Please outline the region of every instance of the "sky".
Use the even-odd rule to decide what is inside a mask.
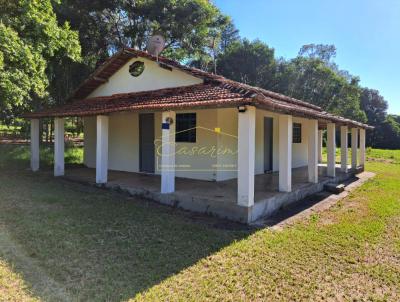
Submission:
[[[360,77],[362,86],[379,90],[389,104],[388,113],[400,114],[400,0],[255,0],[214,0],[215,5],[224,13],[231,16],[242,37],[252,40],[258,38],[274,49],[277,57],[294,58],[303,44],[334,44],[337,49],[337,55],[335,61],[341,69],[347,70],[352,74]]]

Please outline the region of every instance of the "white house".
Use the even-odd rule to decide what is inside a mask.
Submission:
[[[325,112],[317,106],[270,91],[229,80],[223,77],[185,66],[163,57],[156,58],[145,52],[125,48],[109,59],[81,84],[64,106],[26,114],[31,120],[31,169],[36,172],[39,168],[39,118],[54,117],[55,130],[54,176],[65,175],[64,162],[64,117],[84,117],[84,166],[95,169],[95,181],[99,184],[107,184],[109,173],[116,171],[131,172],[132,177],[155,175],[154,180],[142,180],[137,184],[147,192],[145,187],[156,182],[158,187],[145,196],[167,203],[176,203],[185,208],[207,212],[246,222],[253,221],[261,216],[270,214],[281,206],[321,189],[327,181],[338,180],[336,174],[347,175],[365,164],[365,132],[370,126]],[[293,194],[292,171],[306,171],[306,181],[313,185],[299,187],[303,194]],[[327,131],[328,162],[326,168],[320,167],[323,131]],[[341,166],[335,167],[336,131],[339,127],[341,140]],[[351,131],[352,165],[348,168],[348,135]],[[184,194],[180,194],[175,188],[175,184],[181,178]],[[214,189],[218,190],[218,197],[208,198]],[[215,199],[219,198],[225,200],[216,206]],[[203,192],[196,192],[196,188],[202,188]],[[278,188],[272,188],[275,180]],[[234,187],[235,195],[229,192]],[[275,192],[274,196],[265,192]],[[220,204],[230,204],[227,208]]]

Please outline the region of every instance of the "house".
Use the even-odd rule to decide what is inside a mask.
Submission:
[[[90,178],[98,184],[112,187],[117,185],[133,194],[138,194],[168,204],[172,204],[195,211],[206,212],[245,222],[250,222],[272,213],[284,205],[321,190],[326,182],[341,181],[363,168],[365,160],[365,132],[370,126],[329,113],[312,104],[276,93],[230,80],[226,78],[182,65],[177,62],[161,57],[157,58],[145,52],[132,49],[123,49],[105,62],[87,79],[80,85],[64,106],[26,114],[25,117],[31,119],[31,169],[36,172],[39,168],[39,118],[54,118],[55,139],[54,144],[54,176],[65,175],[64,162],[64,117],[84,117],[84,164],[86,168],[75,172],[75,176]],[[327,143],[328,159],[327,165],[321,165],[323,131],[327,131]],[[335,163],[336,132],[340,127],[341,165]],[[352,164],[348,166],[348,135],[351,131]]]

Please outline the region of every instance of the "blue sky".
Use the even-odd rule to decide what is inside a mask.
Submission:
[[[256,0],[214,0],[213,2],[226,14],[231,16],[242,37],[253,39],[258,38],[274,48],[277,56],[288,58],[295,57],[302,45],[311,43],[320,44],[334,44],[337,49],[337,56],[335,60],[339,67],[361,78],[361,85],[371,88],[378,89],[389,103],[389,113],[400,114],[400,0]]]

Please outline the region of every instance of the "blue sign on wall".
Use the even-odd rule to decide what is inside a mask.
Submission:
[[[170,127],[169,123],[162,123],[162,129],[169,130],[170,128]]]

